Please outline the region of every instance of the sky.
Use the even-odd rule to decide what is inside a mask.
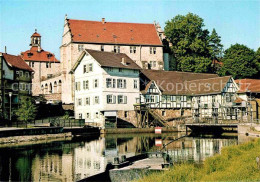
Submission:
[[[87,1],[79,0],[0,0],[0,51],[4,53],[4,46],[7,46],[7,53],[18,55],[18,54],[29,49],[30,38],[36,28],[42,37],[42,48],[47,51],[53,52],[59,60],[59,48],[61,44],[65,13],[69,16],[67,18],[100,21],[104,17],[106,21],[119,22],[148,23],[159,22],[163,29],[166,21],[171,19],[178,14],[185,15],[190,12],[198,15],[204,19],[205,29],[211,31],[214,27],[220,36],[225,49],[229,48],[233,44],[239,43],[247,46],[252,49],[257,50],[260,46],[260,0],[208,0],[178,0],[145,0],[141,1],[135,0],[105,0],[101,1],[97,0],[91,0]]]

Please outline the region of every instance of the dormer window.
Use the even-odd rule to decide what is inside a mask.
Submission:
[[[50,59],[52,56],[52,54],[47,54],[47,58]]]
[[[26,54],[29,56],[27,57],[30,57],[34,54],[30,52]]]

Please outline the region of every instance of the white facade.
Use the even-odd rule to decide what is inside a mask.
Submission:
[[[133,106],[136,102],[136,100],[139,96],[139,70],[129,69],[124,69],[108,67],[103,67],[91,56],[86,54],[81,60],[74,73],[75,85],[75,102],[75,108],[74,106],[75,114],[75,118],[78,119],[83,118],[87,122],[92,122],[99,126],[104,127],[105,123],[105,115],[111,111],[116,111],[120,110],[129,111],[134,110],[134,106]],[[83,70],[87,70],[85,74]]]

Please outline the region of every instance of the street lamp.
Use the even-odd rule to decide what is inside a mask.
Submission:
[[[9,112],[10,122],[11,120],[11,104],[12,92],[9,92],[10,104],[10,114]]]

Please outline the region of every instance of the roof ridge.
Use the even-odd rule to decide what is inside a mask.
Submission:
[[[222,76],[224,77],[220,77],[206,78],[193,80],[186,81],[189,82],[190,82],[202,80],[216,79],[221,79],[226,77],[230,77],[229,78],[233,76]]]
[[[115,23],[130,24],[143,24],[150,25],[154,25],[154,23],[140,23],[126,22],[109,22],[105,21],[105,23]],[[69,22],[69,20],[78,21],[93,22],[103,23],[102,22],[102,21],[91,20],[87,20],[75,19],[68,19]]]

